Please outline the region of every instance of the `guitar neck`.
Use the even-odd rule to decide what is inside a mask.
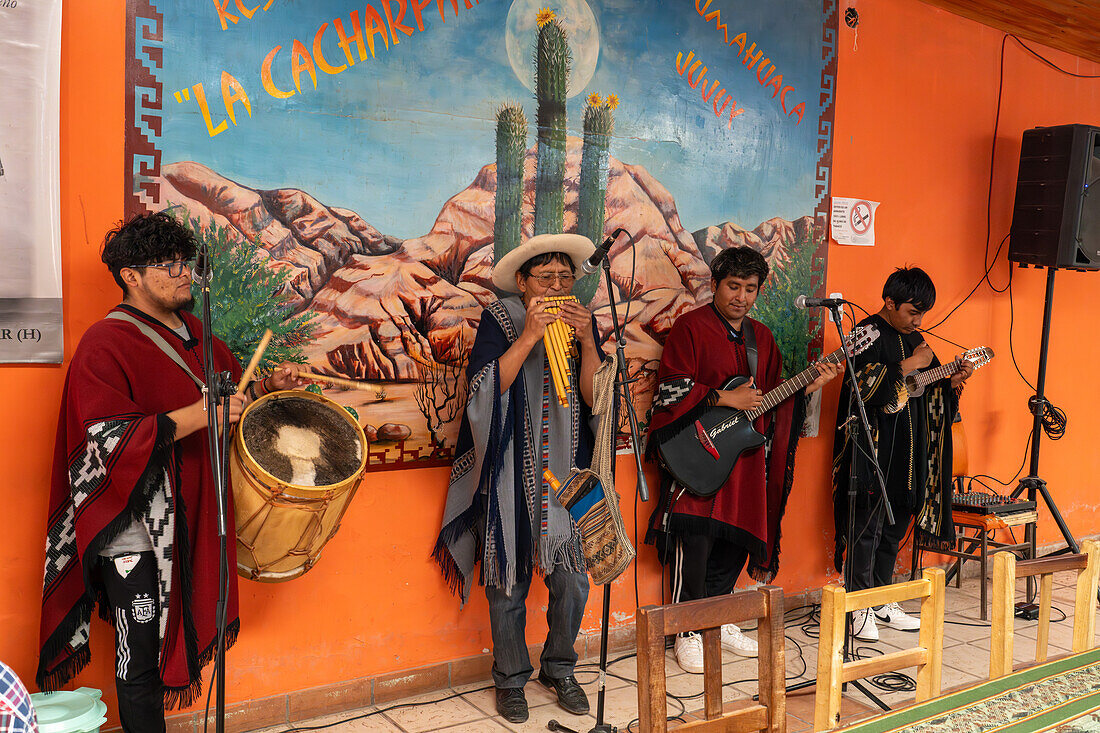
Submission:
[[[917,373],[912,377],[916,385],[920,387],[924,387],[941,379],[952,376],[959,370],[959,364],[953,361],[948,363],[926,371]]]
[[[781,383],[769,392],[765,394],[759,407],[746,413],[749,419],[753,420],[772,409],[816,380],[820,375],[816,367],[811,366]],[[843,349],[838,349],[821,359],[820,361],[838,364],[844,360]]]

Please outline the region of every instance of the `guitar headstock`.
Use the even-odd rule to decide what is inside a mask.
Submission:
[[[994,351],[988,347],[980,347],[978,348],[970,349],[963,353],[959,358],[967,361],[971,363],[975,370],[987,364],[994,356]]]
[[[880,335],[880,332],[876,326],[872,324],[856,327],[849,335],[845,337],[845,348],[849,356],[853,357],[869,348]]]

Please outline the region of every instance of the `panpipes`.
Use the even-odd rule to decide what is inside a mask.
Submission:
[[[571,374],[569,363],[569,354],[573,346],[574,328],[559,319],[547,325],[543,339],[551,374],[559,404],[567,407],[569,403],[569,386]],[[560,313],[560,305],[553,305],[566,301],[578,301],[574,295],[546,297],[543,302],[550,304],[545,311],[549,313]]]

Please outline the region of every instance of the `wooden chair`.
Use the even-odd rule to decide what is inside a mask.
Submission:
[[[853,680],[916,666],[917,670],[916,698],[918,702],[937,696],[940,692],[942,660],[942,637],[944,618],[945,573],[941,568],[923,569],[922,579],[848,593],[840,585],[830,584],[823,589],[821,614],[814,731],[828,730],[839,725],[842,685]],[[921,598],[920,627],[917,646],[888,654],[848,662],[844,660],[846,617],[850,612],[894,602]]]
[[[765,585],[756,589],[723,596],[664,606],[649,606],[638,609],[636,628],[638,679],[639,730],[648,733],[665,733],[667,726],[665,639],[669,635],[690,631],[701,631],[704,654],[704,720],[690,721],[677,727],[676,731],[767,731],[771,733],[786,733],[785,684],[785,663],[783,621],[784,610],[782,589]],[[745,701],[736,703],[723,715],[721,625],[757,619],[759,702]]]
[[[1019,561],[1013,553],[998,553],[994,559],[990,660],[990,678],[994,679],[1013,672],[1014,619],[1016,579],[1040,576],[1039,614],[1036,643],[1036,663],[1043,663],[1047,658],[1054,572],[1074,570],[1078,572],[1074,610],[1072,649],[1075,653],[1085,651],[1094,646],[1097,587],[1100,574],[1100,546],[1094,540],[1085,540],[1081,546],[1082,553]]]

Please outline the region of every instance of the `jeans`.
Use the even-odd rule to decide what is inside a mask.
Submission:
[[[574,646],[580,627],[589,591],[589,576],[583,572],[572,572],[559,567],[543,579],[549,591],[549,601],[547,610],[548,632],[540,660],[540,668],[551,678],[562,678],[572,675],[578,657]],[[530,678],[533,672],[525,637],[526,615],[526,600],[531,584],[531,577],[516,582],[510,594],[505,594],[501,588],[486,586],[485,591],[488,602],[493,645],[494,660],[492,674],[496,688],[522,688]]]

